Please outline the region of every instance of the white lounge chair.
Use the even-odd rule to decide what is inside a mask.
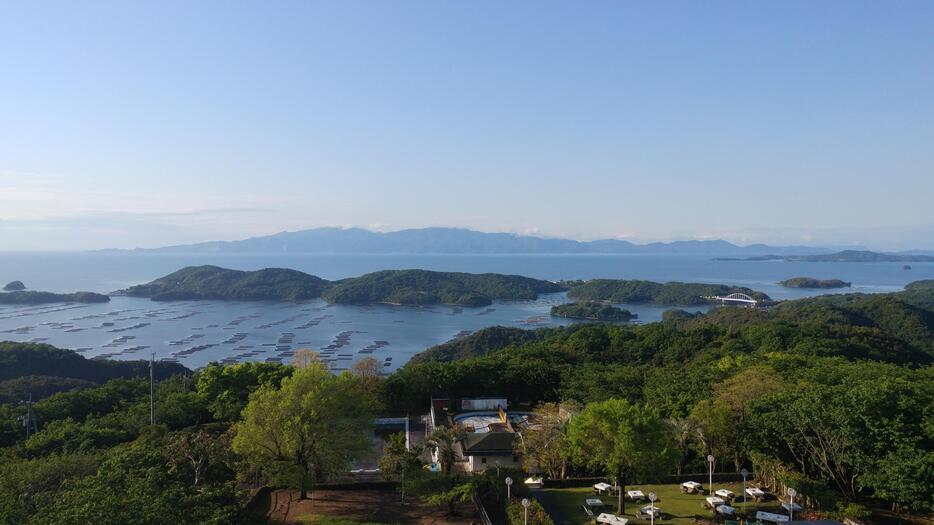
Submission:
[[[618,516],[611,514],[606,513],[602,513],[595,518],[596,523],[599,523],[609,525],[628,525],[628,518]]]

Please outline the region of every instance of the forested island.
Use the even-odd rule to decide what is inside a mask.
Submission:
[[[771,301],[768,295],[747,288],[717,284],[671,282],[661,283],[639,280],[595,279],[569,287],[568,297],[576,300],[599,301],[614,303],[628,303],[632,304],[647,303],[665,305],[698,305],[708,303],[707,296],[721,296],[733,293],[744,293],[759,301]]]
[[[795,277],[778,282],[782,286],[792,288],[821,289],[830,289],[850,287],[852,283],[843,281],[839,279],[824,279],[824,280],[807,277]]]
[[[608,322],[627,322],[638,316],[627,310],[616,307],[605,303],[594,301],[582,301],[553,306],[549,312],[553,316],[574,319]]]
[[[268,521],[254,514],[242,481],[312,491],[319,484],[345,475],[355,459],[369,453],[370,421],[382,414],[426,414],[432,398],[501,396],[544,419],[549,413],[565,414],[559,423],[526,428],[515,451],[526,469],[533,465],[552,479],[612,476],[615,470],[613,450],[618,440],[639,458],[626,483],[643,484],[682,472],[703,472],[708,452],[718,457],[717,472],[752,471],[756,483],[793,483],[812,520],[857,516],[869,523],[922,517],[934,509],[934,443],[929,430],[934,427],[934,281],[918,281],[891,295],[843,294],[783,302],[769,310],[718,307],[705,314],[672,313],[666,321],[641,325],[593,323],[534,330],[491,328],[431,349],[385,378],[365,359],[341,374],[332,374],[310,355],[293,366],[273,363],[212,364],[193,373],[175,365],[157,364],[155,425],[149,425],[149,391],[145,363],[119,364],[89,361],[72,352],[32,343],[0,344],[0,386],[18,380],[14,393],[0,400],[0,511],[3,521],[27,524],[69,523],[236,524]],[[439,473],[427,470],[417,450],[409,453],[403,437],[388,438],[380,465],[385,479],[406,483],[407,499],[446,510],[461,492],[504,505],[502,478],[454,472],[444,459]],[[454,441],[448,428],[430,433],[425,442],[441,448]],[[22,392],[39,392],[31,408],[16,399]],[[307,472],[321,461],[327,462],[309,484]],[[639,441],[631,441],[629,428],[639,428]],[[555,444],[551,447],[523,446],[525,442]],[[31,413],[28,439],[22,422]]]
[[[809,255],[786,257],[787,260],[795,261],[816,262],[934,262],[934,257],[926,255],[914,255],[894,254],[855,250],[845,250],[831,254],[825,254]]]
[[[720,257],[712,259],[718,261],[763,261],[782,260],[792,262],[796,261],[801,262],[934,262],[934,256],[915,254],[894,254],[860,250],[845,250],[839,252],[827,254],[799,255],[784,256],[780,255],[764,255],[741,258],[733,257]]]
[[[422,305],[445,304],[464,306],[483,306],[491,304],[493,300],[532,300],[542,293],[552,293],[565,290],[564,286],[552,282],[520,276],[489,273],[481,274],[419,270],[387,270],[332,282],[296,270],[272,268],[250,271],[231,270],[214,266],[198,266],[185,268],[146,284],[131,287],[113,294],[150,298],[157,301],[182,300],[278,300],[299,301],[322,297],[331,303],[350,304],[366,304],[381,303],[405,305]]]
[[[146,297],[156,301],[187,300],[281,300],[296,301],[317,298],[330,283],[324,279],[295,270],[275,268],[269,268],[253,271],[244,271],[228,269],[215,266],[206,265],[187,267],[146,284],[134,286],[114,293],[116,295],[124,295],[136,297]]]
[[[563,291],[565,287],[552,282],[515,275],[506,275],[490,273],[480,274],[418,270],[385,270],[338,282],[322,294],[323,299],[333,303],[357,304],[381,303],[411,305],[447,304],[465,306],[483,306],[491,304],[495,300],[533,300],[541,293],[553,293]]]
[[[110,298],[106,295],[90,292],[78,292],[61,294],[57,293],[36,291],[16,291],[12,292],[0,293],[0,304],[32,305],[54,303],[68,302],[87,303],[100,303],[109,302]]]
[[[21,291],[26,289],[25,284],[21,281],[15,280],[8,283],[3,287],[3,291]]]

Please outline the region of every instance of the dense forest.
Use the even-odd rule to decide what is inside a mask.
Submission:
[[[323,372],[312,356],[294,366],[259,363],[212,365],[195,372],[160,363],[154,426],[149,424],[147,364],[88,361],[71,352],[29,343],[0,344],[0,380],[20,382],[19,396],[58,377],[69,391],[37,394],[31,407],[10,398],[0,405],[0,523],[250,523],[243,483],[309,487],[307,481],[323,481],[343,469],[363,438],[349,429],[365,426],[361,421],[375,413],[425,412],[430,396],[505,396],[514,404],[547,409],[549,403],[581,407],[563,439],[560,475],[611,475],[610,466],[583,460],[577,452],[606,418],[638,422],[673,463],[652,471],[627,470],[629,483],[651,481],[655,475],[701,470],[706,453],[722,459],[716,469],[731,472],[743,467],[796,487],[809,507],[832,516],[842,507],[888,508],[901,512],[931,512],[934,504],[934,281],[912,283],[904,292],[878,295],[847,294],[784,302],[768,311],[723,307],[702,315],[671,313],[664,322],[635,326],[598,323],[528,331],[496,327],[430,349],[387,377],[365,366],[337,376]],[[309,443],[332,443],[334,427],[346,435],[346,447],[328,446],[345,454],[321,457],[322,449],[283,449],[281,454],[259,445],[269,434],[301,427]],[[463,485],[451,485],[428,500],[450,502]],[[291,418],[319,417],[296,428],[283,423]],[[35,428],[23,428],[25,415]]]
[[[441,303],[465,306],[482,306],[491,304],[493,300],[533,300],[540,294],[564,291],[564,286],[550,282],[516,275],[459,273],[455,272],[439,272],[423,270],[386,270],[339,282],[323,294],[324,299],[334,303],[362,304],[371,303],[382,303],[420,305]]]
[[[629,311],[604,303],[593,301],[581,301],[583,302],[569,303],[553,306],[549,312],[552,316],[576,319],[610,322],[625,322],[631,320],[637,316]]]
[[[744,293],[760,301],[769,301],[770,299],[766,294],[746,288],[715,284],[670,282],[662,283],[640,280],[595,279],[570,286],[568,297],[576,300],[603,301],[614,303],[649,303],[665,305],[698,305],[710,302],[704,296],[721,296],[733,293]]]

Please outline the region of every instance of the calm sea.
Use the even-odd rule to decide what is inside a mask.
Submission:
[[[215,360],[289,360],[291,352],[299,348],[316,348],[338,370],[365,356],[375,357],[391,371],[425,348],[487,326],[498,325],[529,327],[565,324],[569,321],[548,316],[549,307],[564,301],[563,294],[551,294],[530,302],[499,302],[487,308],[359,306],[329,305],[322,301],[290,303],[191,301],[158,303],[142,299],[119,297],[106,304],[90,305],[65,304],[17,307],[0,306],[0,340],[39,341],[80,351],[88,357],[105,356],[117,359],[142,359],[155,352],[157,359],[175,359],[193,369]],[[828,292],[785,289],[775,283],[793,276],[843,279],[854,284],[843,292],[895,292],[913,280],[934,278],[934,263],[915,263],[909,271],[900,263],[837,263],[713,261],[714,255],[326,255],[314,254],[238,255],[224,254],[0,253],[0,283],[21,279],[30,289],[60,292],[81,291],[107,292],[149,281],[187,265],[208,264],[246,270],[273,267],[293,268],[328,279],[351,277],[377,270],[415,268],[449,271],[510,273],[551,280],[570,279],[615,278],[734,284],[760,290],[779,300]],[[641,305],[622,305],[639,315],[640,322],[657,321],[666,308]]]

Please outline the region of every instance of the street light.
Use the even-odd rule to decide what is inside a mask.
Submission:
[[[789,521],[793,521],[794,498],[797,494],[795,489],[789,487],[786,492],[790,499],[789,508]]]
[[[709,455],[706,457],[709,469],[709,492],[712,496],[713,493],[712,486],[712,477],[713,467],[715,459],[713,455]]]
[[[654,502],[656,501],[657,497],[657,496],[654,492],[650,492],[648,495],[648,499],[650,500],[651,508],[650,514],[651,518],[651,525],[654,525],[654,515],[655,511]]]
[[[512,478],[507,476],[505,479],[505,483],[507,487],[507,501],[511,500],[511,486],[513,482]]]
[[[746,508],[746,482],[749,472],[746,468],[743,468],[740,473],[743,479],[743,511],[745,514]]]
[[[522,498],[521,503],[524,508],[524,525],[528,525],[528,509],[530,505],[530,500],[527,498]]]

